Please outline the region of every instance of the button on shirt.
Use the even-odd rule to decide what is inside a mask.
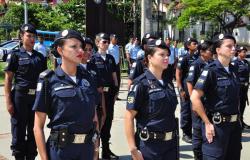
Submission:
[[[114,57],[116,65],[117,64],[119,64],[120,60],[119,46],[118,45],[114,45],[111,43],[108,48],[108,53],[110,54]]]
[[[174,113],[176,108],[177,103],[177,99],[174,88],[173,84],[163,80],[163,86],[148,69],[144,74],[135,79],[128,94],[127,103],[127,110],[136,110],[137,112],[136,118],[138,125],[138,127],[142,129],[142,128],[147,127],[149,131],[161,132],[172,131],[176,129],[175,117]]]
[[[82,69],[82,67],[78,67],[76,77],[76,83],[64,72],[60,66],[58,66],[54,73],[48,78],[47,89],[46,87],[44,79],[40,79],[37,86],[36,99],[32,110],[46,113],[49,115],[50,121],[47,127],[54,129],[58,129],[64,127],[68,127],[70,133],[88,133],[93,127],[93,120],[95,113],[95,104],[98,100],[97,97],[98,97],[96,88],[92,85],[93,81],[89,73]],[[45,96],[47,93],[47,106],[45,100]]]
[[[38,51],[33,50],[31,55],[30,56],[22,46],[20,49],[14,51],[10,54],[8,56],[6,62],[7,60],[5,71],[10,71],[14,73],[14,82],[16,86],[26,89],[32,89],[36,88],[37,81],[40,73],[47,69],[47,64],[46,60],[41,53],[37,52]]]
[[[219,112],[222,114],[226,115],[239,114],[239,103],[240,97],[239,99],[240,84],[239,79],[237,73],[237,68],[230,64],[229,67],[229,74],[218,60],[215,60],[215,61],[207,65],[202,72],[194,88],[197,89],[202,90],[206,99],[204,103],[205,108],[210,112],[214,113],[215,112]]]

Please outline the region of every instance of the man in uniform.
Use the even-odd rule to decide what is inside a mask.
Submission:
[[[34,50],[33,49],[35,43],[36,35],[36,29],[32,25],[28,24],[23,24],[20,29],[20,35],[22,42],[22,47],[19,49],[8,55],[7,60],[5,71],[5,94],[7,110],[11,116],[11,123],[12,141],[11,148],[13,152],[12,153],[16,160],[34,160],[37,154],[35,141],[33,132],[34,120],[34,111],[33,113],[32,108],[35,98],[36,85],[39,75],[42,71],[46,70],[47,66],[46,60],[44,56],[40,53]],[[12,84],[14,78],[14,82],[12,86]]]
[[[191,106],[190,99],[186,84],[186,79],[188,75],[188,71],[191,64],[193,62],[198,58],[195,54],[197,47],[197,40],[192,38],[188,38],[187,42],[186,42],[188,50],[188,54],[185,55],[180,57],[177,65],[176,74],[176,79],[177,87],[179,91],[181,103],[181,128],[183,131],[183,141],[187,142],[188,143],[192,143],[192,138],[191,140],[192,134],[192,125],[191,110]]]
[[[108,53],[110,54],[114,57],[116,65],[116,73],[118,82],[118,86],[120,89],[120,84],[121,80],[120,75],[121,75],[120,70],[120,55],[119,46],[117,45],[117,41],[118,39],[116,34],[111,34],[110,37],[110,44],[108,49]],[[117,97],[117,100],[119,100],[121,99]]]

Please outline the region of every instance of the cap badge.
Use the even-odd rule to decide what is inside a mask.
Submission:
[[[158,40],[154,43],[158,46],[163,42],[160,40]]]
[[[218,38],[221,40],[224,38],[224,34],[220,34]]]
[[[26,31],[30,28],[27,26],[26,26],[24,27],[24,31]]]
[[[147,40],[150,36],[150,34],[146,34],[145,38],[147,38]]]
[[[64,30],[62,33],[63,38],[64,37],[68,35],[68,30]]]

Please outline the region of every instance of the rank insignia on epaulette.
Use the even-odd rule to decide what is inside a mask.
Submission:
[[[202,79],[198,79],[198,81],[196,82],[200,83],[204,83],[204,80]]]
[[[208,72],[207,70],[204,70],[201,75],[203,76],[207,76]]]
[[[37,83],[37,86],[36,91],[41,91],[42,87],[42,83],[38,82],[40,83]]]

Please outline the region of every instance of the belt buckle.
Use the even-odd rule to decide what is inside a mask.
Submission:
[[[230,122],[236,122],[238,117],[237,113],[236,115],[231,115]]]
[[[173,136],[173,132],[167,132],[166,131],[164,140],[167,141],[171,140]]]
[[[106,92],[110,91],[109,90],[109,87],[103,87],[103,91]]]
[[[222,121],[222,117],[220,113],[218,112],[217,112],[213,114],[212,120],[214,124],[220,124]]]
[[[75,141],[71,142],[77,144],[84,143],[86,135],[84,134],[74,134],[74,140]]]
[[[141,130],[139,134],[140,139],[143,141],[147,141],[149,138],[149,133],[147,129],[143,129],[145,130]]]
[[[34,89],[29,89],[28,92],[29,95],[35,95],[36,90]]]

